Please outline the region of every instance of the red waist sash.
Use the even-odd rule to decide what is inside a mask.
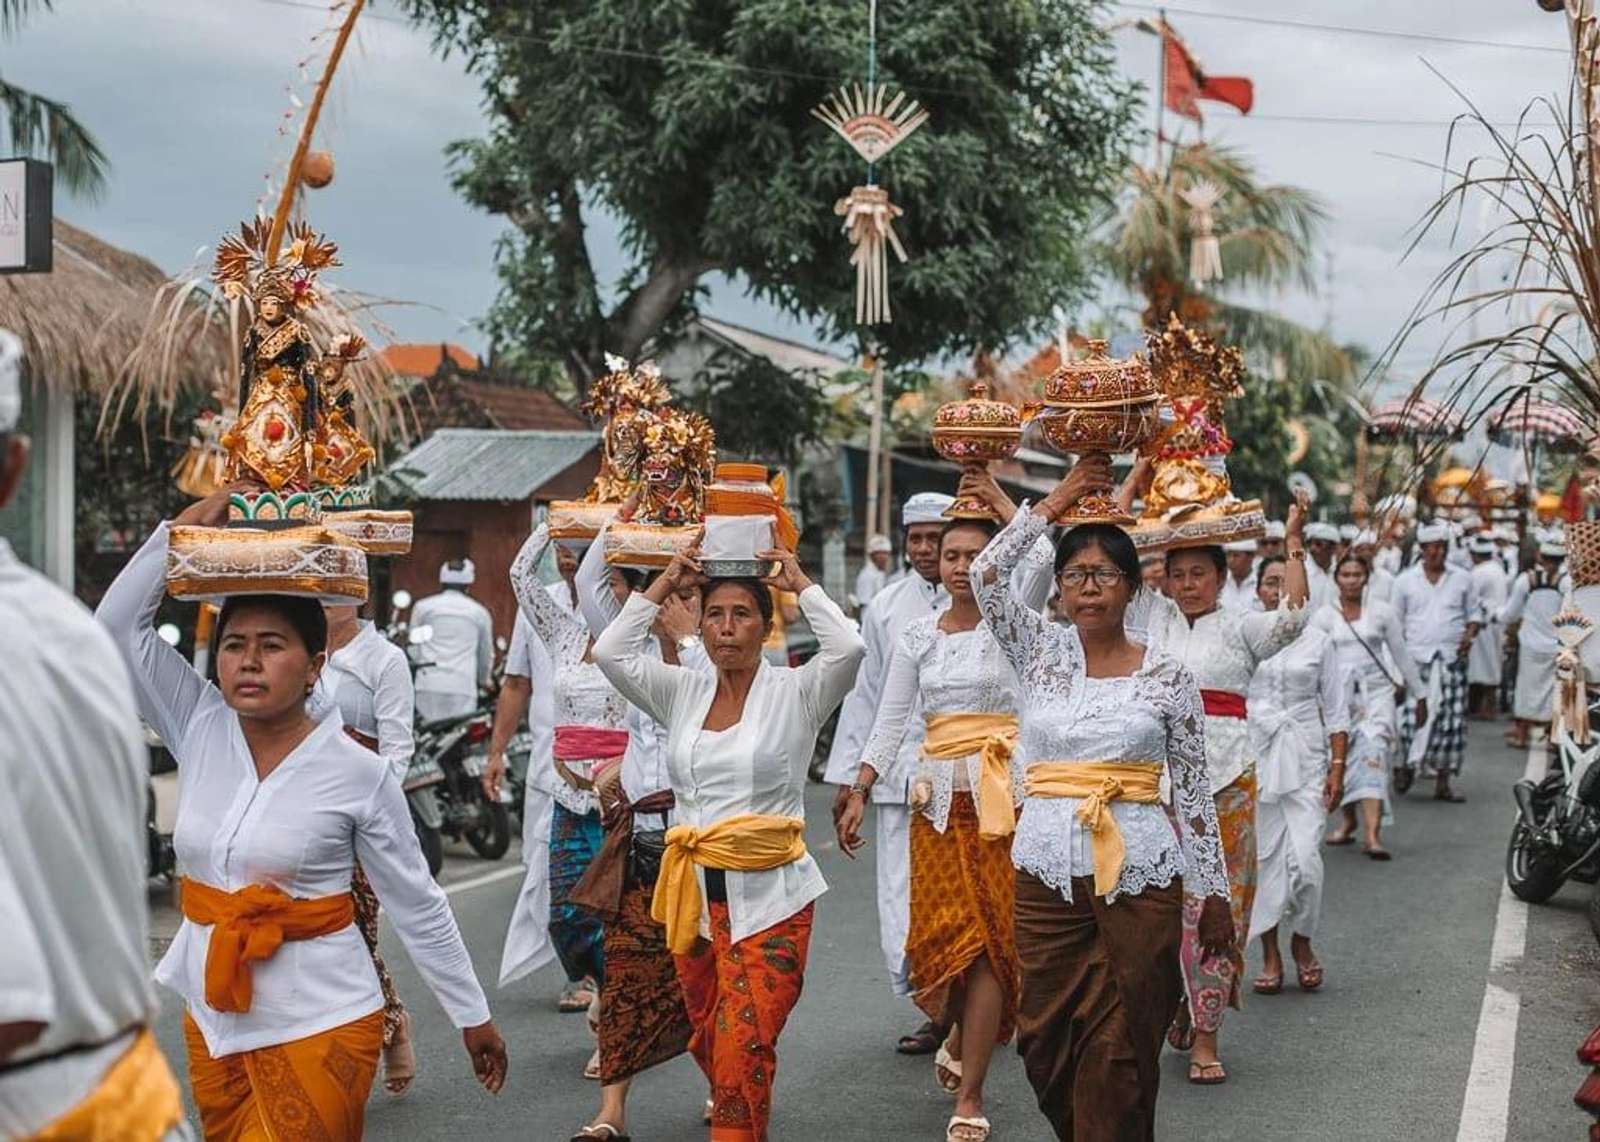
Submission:
[[[1247,704],[1245,696],[1237,693],[1203,688],[1201,694],[1204,713],[1209,716],[1242,719],[1247,718]]]
[[[560,725],[555,728],[553,752],[555,759],[562,761],[584,761],[619,758],[625,753],[629,740],[628,731],[581,725]]]

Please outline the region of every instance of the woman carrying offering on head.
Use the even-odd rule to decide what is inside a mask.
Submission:
[[[428,872],[399,783],[384,759],[349,738],[334,707],[315,718],[306,705],[326,660],[327,625],[319,602],[280,595],[236,595],[227,599],[217,626],[217,685],[210,684],[156,634],[152,623],[164,592],[169,525],[163,522],[110,587],[97,614],[117,640],[135,679],[143,714],[179,762],[180,790],[174,841],[181,880],[182,925],[156,971],[156,980],[183,996],[190,1081],[206,1138],[319,1137],[358,1139],[382,1044],[384,998],[369,953],[355,922],[351,883],[359,860],[413,961],[461,1034],[479,1081],[493,1093],[504,1083],[507,1057],[445,896]],[[227,490],[185,509],[174,523],[216,526],[226,517]]]
[[[668,831],[651,913],[664,923],[695,1029],[690,1049],[712,1077],[711,1138],[716,1142],[764,1142],[768,1135],[778,1036],[801,991],[816,899],[827,887],[804,842],[804,790],[818,732],[852,685],[865,648],[851,623],[787,551],[767,550],[757,556],[777,567],[765,580],[723,578],[703,585],[700,634],[715,671],[706,672],[665,664],[649,648],[658,611],[669,596],[701,579],[696,559],[680,554],[645,592],[633,595],[596,643],[593,655],[619,692],[668,730],[667,765],[676,802],[676,824]],[[770,587],[793,593],[820,644],[817,655],[800,668],[775,667],[761,654],[772,620]]]
[[[1011,760],[1017,727],[1018,689],[1014,673],[978,607],[969,576],[972,562],[996,532],[993,524],[980,520],[954,520],[945,526],[939,540],[939,577],[950,598],[949,610],[911,622],[895,648],[862,764],[837,828],[841,850],[852,857],[864,842],[859,833],[872,786],[880,775],[910,767],[914,815],[911,826],[910,929],[906,950],[914,1000],[936,1025],[957,1027],[957,1051],[941,1048],[936,1057],[937,1080],[957,1098],[946,1136],[954,1142],[984,1142],[992,1131],[983,1104],[984,1082],[994,1045],[1009,1042],[1014,1031],[1020,975],[1012,929],[1014,873],[1010,851],[1016,816]]]
[[[1018,600],[1009,586],[1009,570],[1050,523],[1089,490],[1109,483],[1109,461],[1089,457],[1032,509],[1016,510],[986,473],[968,471],[960,494],[978,496],[1009,522],[974,561],[970,572],[982,613],[1020,681],[1019,740],[1024,798],[1012,845],[1015,880],[1015,938],[1022,972],[1017,1043],[1041,1109],[1060,1140],[1153,1139],[1162,1037],[1182,999],[1179,965],[1185,893],[1198,900],[1198,940],[1208,956],[1227,957],[1233,941],[1226,870],[1206,765],[1206,730],[1199,688],[1189,671],[1159,650],[1129,640],[1126,622],[1130,603],[1142,594],[1139,558],[1130,537],[1112,525],[1086,524],[1067,531],[1056,551],[1057,586],[1069,626],[1049,622]],[[1162,778],[1171,784],[1171,810],[1162,804]]]

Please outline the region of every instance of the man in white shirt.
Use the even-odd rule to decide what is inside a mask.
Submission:
[[[0,1138],[29,1138],[53,1126],[57,1137],[146,1142],[185,1137],[177,1083],[149,1032],[158,1010],[149,975],[145,825],[148,761],[130,682],[111,638],[77,601],[22,564],[0,539],[0,629],[6,632],[6,661],[0,673],[0,933]],[[15,494],[27,460],[27,440],[14,432],[20,406],[19,343],[0,330],[0,507]]]
[[[420,664],[416,677],[416,704],[419,717],[428,722],[470,713],[477,705],[481,690],[490,683],[493,660],[493,622],[488,610],[465,592],[475,581],[475,566],[470,559],[453,560],[441,566],[440,581],[443,591],[417,601],[411,614],[411,628],[431,627],[431,639],[415,648],[414,656]]]
[[[1393,595],[1394,577],[1379,558],[1378,535],[1373,529],[1363,529],[1357,533],[1351,544],[1351,553],[1367,561],[1369,570],[1368,581],[1364,592],[1363,603],[1377,602],[1390,603]]]
[[[1414,767],[1436,774],[1435,800],[1459,802],[1466,798],[1451,789],[1450,778],[1461,769],[1464,758],[1468,654],[1482,624],[1474,600],[1471,576],[1448,564],[1449,524],[1431,523],[1418,527],[1417,536],[1421,559],[1397,578],[1393,605],[1401,624],[1405,641],[1429,690],[1427,697],[1429,720],[1422,728],[1415,726],[1412,703],[1404,703],[1401,712],[1401,747],[1408,757],[1395,769],[1396,790],[1403,792],[1409,787]]]
[[[1313,522],[1305,526],[1306,549],[1309,556],[1306,566],[1310,595],[1308,606],[1313,612],[1338,600],[1338,592],[1334,577],[1335,556],[1340,542],[1339,529],[1331,523]]]
[[[1257,543],[1251,539],[1224,544],[1224,550],[1227,566],[1219,601],[1221,606],[1229,609],[1243,611],[1257,611],[1262,609],[1256,590],[1257,583],[1256,562]]]
[[[836,821],[846,802],[874,722],[878,701],[894,650],[906,626],[915,619],[945,609],[950,602],[939,578],[939,539],[946,521],[941,514],[955,501],[951,495],[919,493],[910,497],[903,506],[904,550],[912,571],[879,592],[863,616],[862,633],[867,650],[854,687],[843,703],[824,778],[838,787],[833,814]],[[909,776],[904,780],[878,780],[870,793],[877,812],[876,875],[881,947],[896,994],[909,995],[903,947],[909,930],[909,853],[910,833]],[[908,1054],[932,1053],[943,1035],[929,1023],[912,1034],[901,1038],[897,1049]]]
[[[1493,720],[1498,712],[1500,690],[1503,679],[1504,630],[1497,618],[1509,595],[1510,580],[1498,558],[1493,538],[1485,532],[1471,537],[1467,547],[1473,563],[1471,573],[1475,605],[1484,623],[1468,654],[1469,711],[1474,719]]]
[[[853,596],[858,613],[866,608],[870,601],[891,582],[889,569],[892,553],[892,544],[887,536],[873,534],[867,542],[867,560],[857,577]]]
[[[1537,726],[1549,726],[1555,707],[1555,658],[1559,646],[1553,622],[1572,583],[1562,570],[1567,550],[1559,538],[1547,535],[1540,539],[1536,565],[1516,576],[1507,600],[1496,617],[1504,629],[1515,627],[1518,649],[1512,709],[1515,725],[1506,742],[1519,750],[1527,747],[1531,731]]]

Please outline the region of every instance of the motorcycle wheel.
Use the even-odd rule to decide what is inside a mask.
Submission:
[[[413,825],[430,873],[436,879],[442,869],[444,857],[444,844],[440,831],[427,825],[413,814]]]
[[[489,802],[478,794],[478,823],[464,831],[464,837],[478,855],[487,860],[497,860],[504,856],[509,848],[511,837],[511,824],[507,806],[498,802]]]
[[[1559,860],[1537,852],[1533,845],[1533,836],[1520,817],[1515,822],[1508,846],[1506,861],[1506,876],[1509,888],[1516,897],[1524,902],[1537,904],[1546,902],[1559,890],[1563,882]]]

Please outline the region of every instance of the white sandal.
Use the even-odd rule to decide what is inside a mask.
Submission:
[[[583,1076],[586,1080],[599,1081],[601,1076],[600,1053],[597,1046],[583,1070]]]
[[[987,1142],[993,1129],[987,1117],[952,1116],[947,1126],[946,1142]]]
[[[935,1055],[935,1064],[936,1078],[940,1086],[945,1092],[953,1095],[959,1091],[963,1074],[961,1061],[952,1057],[946,1045],[941,1045]]]

